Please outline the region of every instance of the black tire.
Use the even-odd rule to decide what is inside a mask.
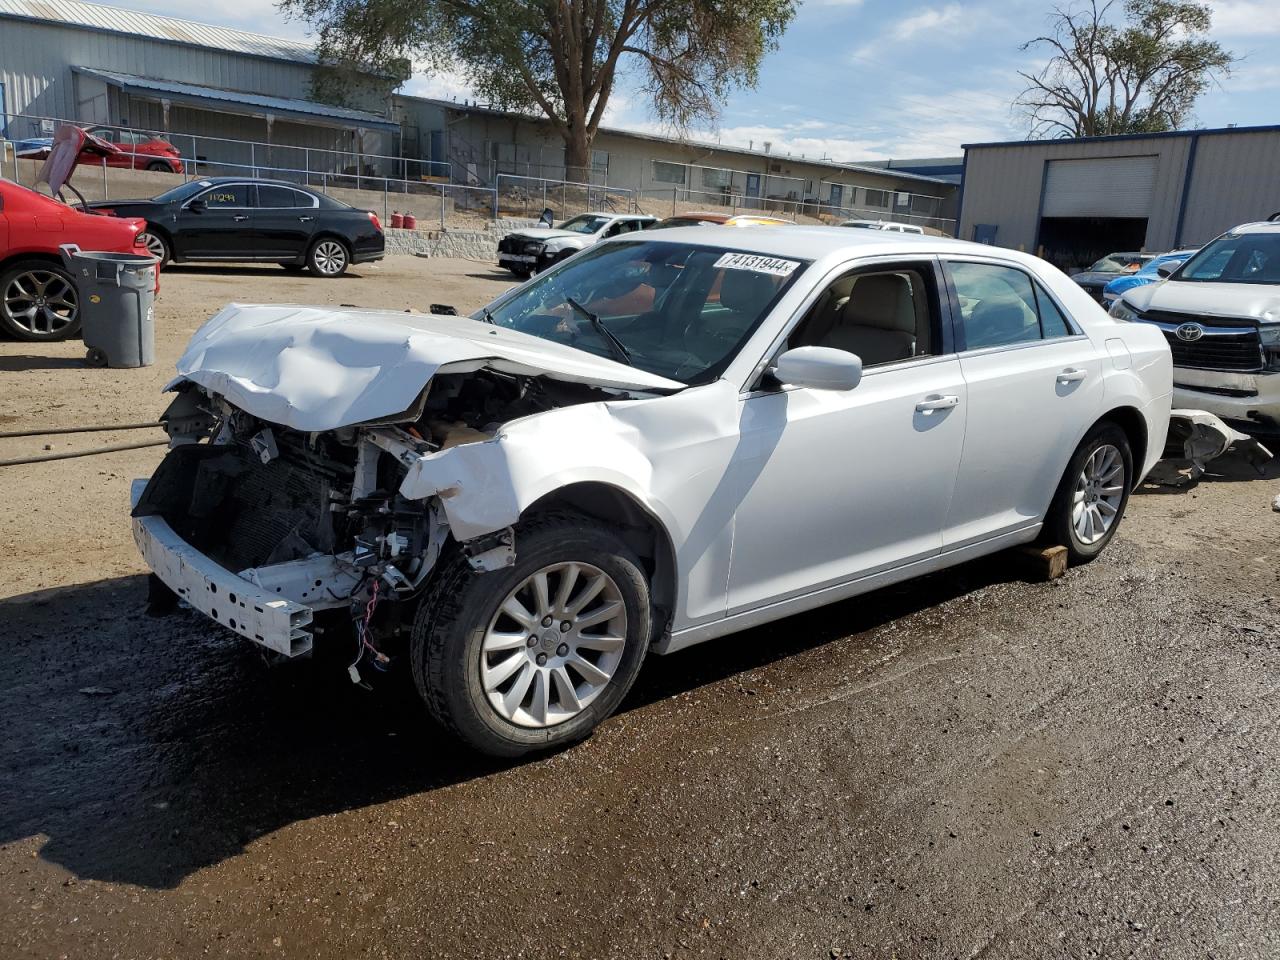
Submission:
[[[324,236],[316,240],[308,250],[306,257],[306,268],[315,276],[327,279],[332,279],[342,276],[350,265],[351,253],[349,246],[339,238],[331,236]]]
[[[0,271],[0,331],[19,340],[31,342],[46,342],[72,338],[78,334],[81,326],[78,289],[72,276],[62,267],[45,260],[21,260]],[[47,296],[47,301],[40,300],[42,295]]]
[[[552,513],[524,521],[516,527],[514,566],[487,573],[475,572],[460,554],[444,566],[418,611],[411,638],[413,673],[420,693],[432,714],[461,741],[486,754],[508,758],[567,745],[585,738],[618,707],[636,679],[651,639],[653,618],[647,577],[634,553],[607,527],[575,513]],[[626,612],[625,646],[610,678],[591,702],[569,719],[549,726],[535,727],[514,723],[489,702],[481,680],[484,637],[491,623],[498,623],[499,606],[527,579],[549,565],[572,562],[587,564],[609,575]]]
[[[149,171],[160,172],[173,172],[171,166],[163,161],[157,161],[150,161],[145,168]]]
[[[513,267],[508,268],[510,273],[519,279],[524,280],[530,278],[530,271],[527,269],[523,269]]]
[[[172,256],[172,249],[170,241],[162,232],[148,224],[139,236],[143,238],[149,253],[159,259],[162,267],[170,263]]]
[[[1073,565],[1087,563],[1099,555],[1114,536],[1121,523],[1133,483],[1134,470],[1132,453],[1127,436],[1118,425],[1110,421],[1102,421],[1093,427],[1078,446],[1065,471],[1047,515],[1040,539],[1046,543],[1064,545],[1068,551],[1069,562]],[[1087,462],[1101,448],[1109,445],[1119,451],[1123,470],[1118,485],[1122,488],[1116,514],[1111,524],[1100,537],[1092,542],[1085,542],[1077,531],[1074,519],[1075,495]]]

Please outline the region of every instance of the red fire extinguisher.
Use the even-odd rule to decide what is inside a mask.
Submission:
[[[390,219],[390,226],[394,228],[402,228],[404,219],[402,215],[399,211],[394,211]]]
[[[402,222],[404,229],[416,229],[417,222],[416,220],[416,216],[410,213],[403,214]]]

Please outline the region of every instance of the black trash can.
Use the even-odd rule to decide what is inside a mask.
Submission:
[[[79,306],[82,323],[82,337],[86,347],[86,362],[92,365],[125,368],[146,366],[154,363],[154,298],[158,260],[147,255],[81,251],[76,245],[68,244],[60,248],[67,267],[75,279],[79,294]]]

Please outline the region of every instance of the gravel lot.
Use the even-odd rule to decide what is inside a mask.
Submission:
[[[1191,490],[1149,487],[1134,497],[1118,539],[1100,560],[1053,583],[1032,582],[1014,559],[998,557],[649,662],[623,710],[588,743],[516,766],[481,760],[453,747],[428,720],[404,682],[367,694],[316,662],[271,667],[247,644],[188,613],[157,620],[144,615],[145,578],[127,527],[128,482],[153,470],[163,447],[0,470],[6,506],[0,518],[0,957],[686,957],[781,958],[1274,957],[1280,954],[1280,515],[1269,510],[1280,481],[1230,461]],[[511,282],[484,263],[396,258],[327,283],[269,268],[175,268],[164,273],[156,367],[128,372],[84,369],[81,344],[0,344],[0,430],[146,420],[164,409],[160,390],[190,332],[226,300],[325,302],[400,309],[447,301],[469,311]],[[53,451],[140,439],[125,433],[51,438]],[[0,459],[44,452],[45,439],[0,440]]]

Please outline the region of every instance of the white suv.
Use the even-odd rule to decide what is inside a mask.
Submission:
[[[1213,240],[1159,283],[1127,290],[1109,309],[1116,319],[1150,323],[1162,330],[1171,347],[1175,369],[1174,408],[1203,409],[1255,431],[1280,431],[1280,222],[1273,221],[1243,224]]]

